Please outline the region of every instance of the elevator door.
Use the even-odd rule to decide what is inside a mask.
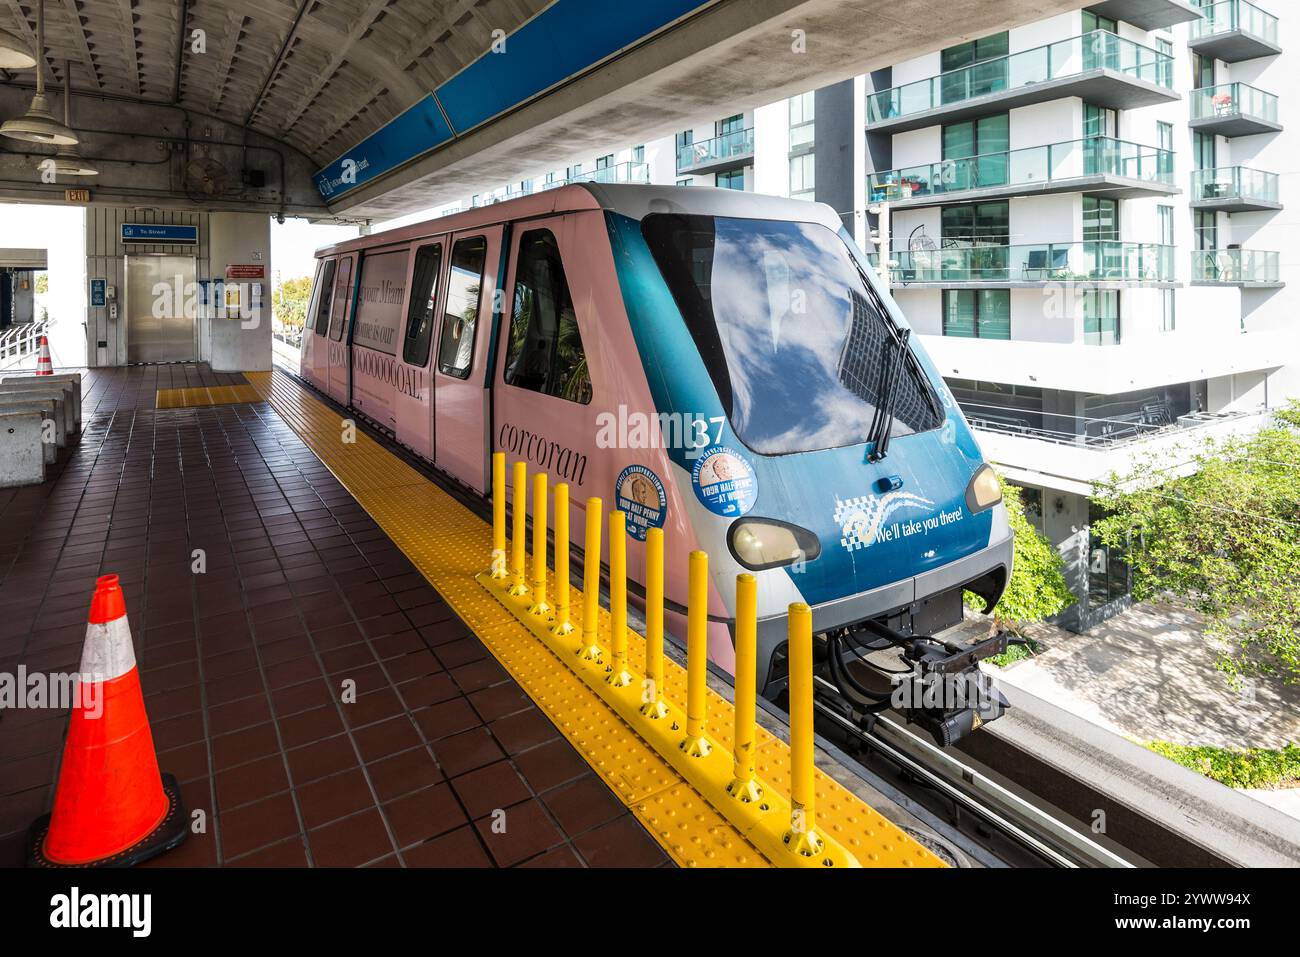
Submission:
[[[195,308],[195,261],[193,257],[168,255],[141,255],[126,257],[126,302],[127,363],[144,363],[192,361],[197,359]]]

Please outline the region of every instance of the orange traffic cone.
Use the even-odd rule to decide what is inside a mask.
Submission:
[[[39,351],[37,363],[36,375],[53,375],[53,369],[51,355],[47,335],[41,334],[39,341]]]
[[[171,775],[160,774],[142,694],[122,592],[117,575],[99,577],[91,605],[79,676],[77,700],[73,704],[52,813],[36,821],[28,833],[28,866],[131,866],[181,844],[189,833],[178,785]]]

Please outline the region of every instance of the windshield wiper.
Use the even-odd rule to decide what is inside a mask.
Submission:
[[[873,447],[867,458],[869,462],[876,462],[886,457],[895,418],[893,410],[898,383],[906,363],[910,329],[901,329],[886,316],[886,324],[891,334],[882,350],[881,380],[874,414],[867,438]],[[890,343],[894,351],[889,352]]]

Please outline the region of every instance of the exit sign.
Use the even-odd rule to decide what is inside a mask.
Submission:
[[[89,189],[81,188],[75,189],[65,189],[65,201],[72,203],[89,203],[91,199],[91,193]]]

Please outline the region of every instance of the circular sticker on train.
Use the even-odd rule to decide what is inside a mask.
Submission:
[[[657,475],[649,469],[640,465],[631,465],[624,469],[615,480],[615,497],[617,508],[625,513],[627,534],[639,541],[645,541],[649,527],[662,528],[666,517],[667,507],[666,493],[663,484]]]
[[[728,447],[715,445],[706,449],[695,462],[692,472],[692,485],[699,500],[710,512],[725,517],[741,516],[749,511],[757,498],[757,482],[752,467],[739,453]]]

